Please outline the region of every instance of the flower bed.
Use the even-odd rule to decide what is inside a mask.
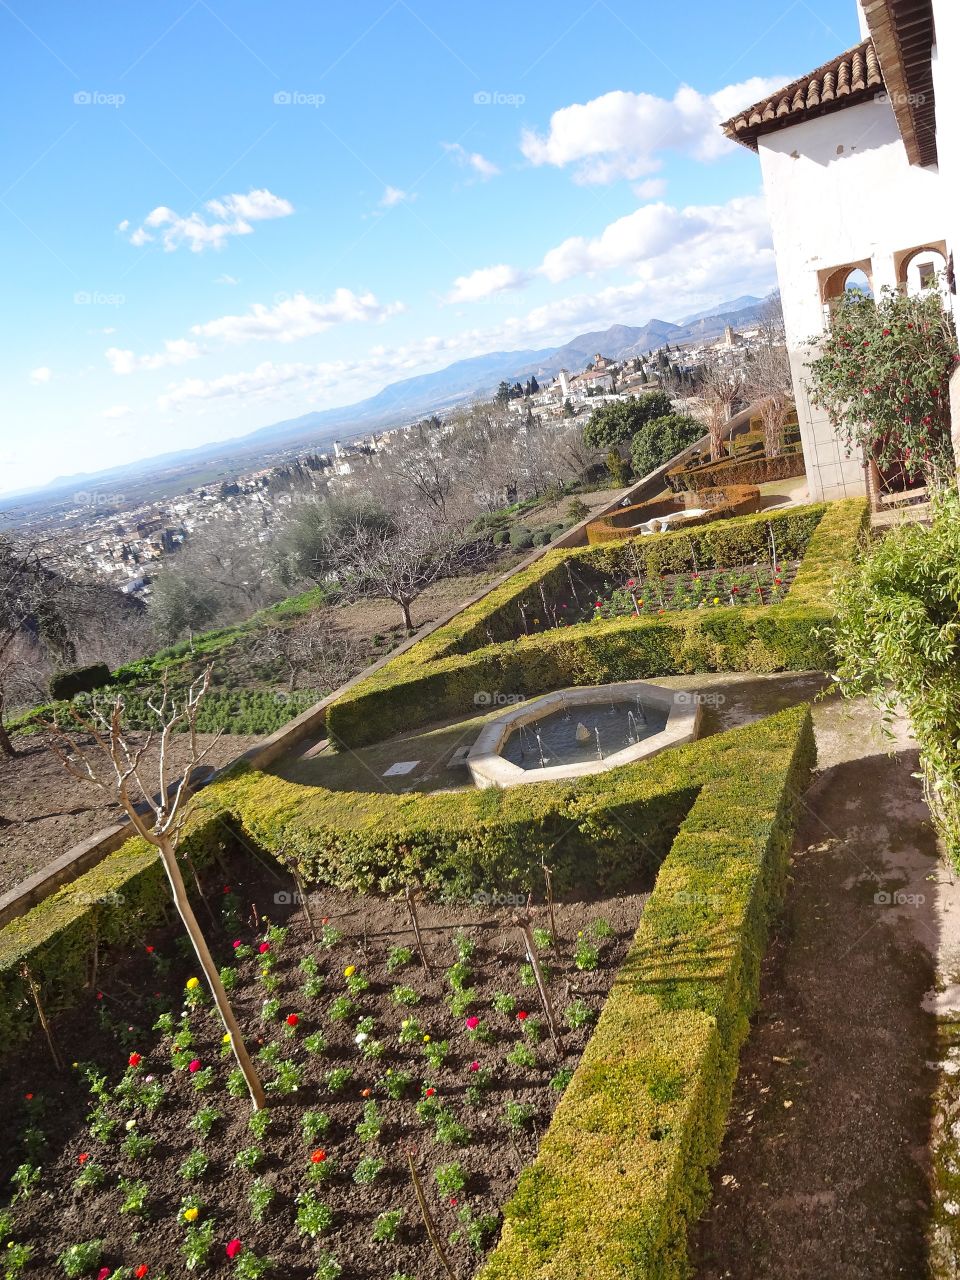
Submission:
[[[470,1273],[500,1232],[499,1212],[523,1164],[530,1160],[575,1067],[643,907],[637,896],[590,906],[557,906],[555,940],[543,911],[535,940],[561,1020],[561,1052],[550,1041],[519,931],[506,910],[422,908],[430,971],[423,970],[398,906],[340,895],[325,897],[319,943],[312,943],[299,910],[283,927],[265,924],[263,911],[276,915],[276,881],[243,858],[231,864],[229,892],[221,892],[214,941],[240,1020],[255,1033],[257,1066],[267,1084],[269,1107],[254,1115],[221,1036],[222,1028],[185,956],[177,927],[143,931],[134,953],[104,965],[82,1011],[56,1027],[57,1040],[71,1067],[64,1078],[40,1051],[3,1087],[4,1181],[15,1195],[0,1219],[3,1275],[36,1274],[168,1280],[187,1274],[303,1280],[432,1278],[444,1275],[426,1238],[407,1164],[411,1150],[433,1215],[457,1274]],[[251,928],[251,903],[262,925]]]
[[[642,579],[627,578],[620,587],[606,583],[603,595],[574,615],[573,622],[595,621],[620,617],[660,615],[666,612],[724,605],[739,607],[777,604],[784,599],[797,569],[797,561],[787,565],[758,565],[751,568],[707,570],[702,573],[674,574]],[[557,625],[565,625],[562,616]]]

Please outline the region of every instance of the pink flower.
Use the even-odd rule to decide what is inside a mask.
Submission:
[[[239,1238],[234,1238],[227,1243],[226,1247],[227,1258],[234,1259],[241,1253],[243,1247]]]
[[[475,1060],[469,1064],[469,1071],[474,1072],[478,1072],[480,1063],[476,1060]]]
[[[97,1280],[107,1280],[111,1274],[111,1268],[107,1267],[102,1267],[97,1275]]]
[[[479,1026],[480,1020],[477,1016],[470,1016],[465,1021],[466,1027],[470,1030],[474,1030]]]
[[[240,940],[235,940],[232,945],[234,949],[239,949],[242,944]]]
[[[270,951],[270,943],[265,941],[258,945],[260,946],[258,948],[260,954],[264,954]]]
[[[193,1059],[189,1064],[188,1068],[191,1073],[194,1073],[201,1069],[201,1064],[199,1059]]]

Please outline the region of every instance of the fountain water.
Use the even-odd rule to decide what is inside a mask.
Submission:
[[[538,747],[541,767],[546,767],[546,762],[540,730],[538,728],[535,732],[536,739]]]
[[[639,694],[636,698],[637,714],[637,719],[639,723],[646,726],[648,722]]]
[[[600,740],[600,736],[599,727],[595,727],[597,751],[598,758],[602,761],[604,758]]]
[[[628,710],[627,715],[627,721],[628,727],[627,740],[628,744],[632,745],[639,741],[639,729],[637,720],[632,710]]]

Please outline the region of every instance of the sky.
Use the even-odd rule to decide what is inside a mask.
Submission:
[[[238,435],[302,413],[357,401],[396,380],[484,352],[552,347],[587,329],[681,317],[742,293],[764,294],[777,284],[756,156],[724,139],[717,122],[858,41],[855,0],[650,3],[646,0],[489,0],[471,5],[444,0],[282,0],[154,0],[150,3],[0,0],[0,106],[5,124],[0,171],[0,243],[3,262],[1,493]]]

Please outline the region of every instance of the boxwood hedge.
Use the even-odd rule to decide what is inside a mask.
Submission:
[[[865,500],[852,499],[727,520],[675,533],[550,553],[530,569],[514,577],[344,694],[327,710],[327,727],[335,744],[355,748],[409,729],[471,713],[480,701],[496,694],[531,696],[559,687],[705,671],[766,671],[826,668],[830,665],[828,592],[836,576],[851,566],[869,513]],[[619,618],[520,636],[524,615],[576,589],[577,574],[655,574],[699,567],[724,567],[769,557],[771,531],[779,560],[804,559],[788,594],[780,604],[762,607],[724,607],[668,612],[661,616]]]

